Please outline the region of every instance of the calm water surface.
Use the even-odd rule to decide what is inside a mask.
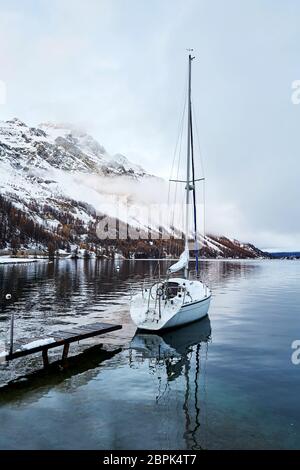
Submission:
[[[66,370],[41,371],[41,361],[39,355],[21,359],[0,367],[0,449],[197,449],[300,448],[300,367],[291,363],[291,341],[300,338],[300,261],[208,261],[202,264],[204,276],[213,291],[213,298],[208,318],[185,328],[159,336],[138,334],[130,320],[128,304],[130,297],[157,268],[157,263],[147,261],[125,262],[62,260],[54,263],[0,266],[0,340],[7,341],[10,315],[13,309],[16,315],[16,337],[32,337],[81,324],[102,320],[123,324],[122,330],[72,346],[72,357]],[[8,291],[14,296],[10,304],[5,304],[4,297]],[[58,352],[52,352],[52,362],[58,358]],[[161,263],[162,271],[168,263]]]

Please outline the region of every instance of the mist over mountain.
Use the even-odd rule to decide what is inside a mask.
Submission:
[[[90,252],[96,252],[99,247],[108,246],[108,241],[99,240],[96,233],[97,225],[103,216],[108,216],[133,227],[141,226],[143,230],[149,229],[149,222],[146,216],[146,205],[166,200],[167,188],[165,181],[146,172],[141,166],[131,162],[122,154],[110,155],[100,143],[84,131],[64,123],[43,123],[36,127],[30,127],[15,117],[14,119],[0,122],[0,248],[14,250],[27,249],[43,251],[64,250],[70,253],[79,247],[86,249]],[[265,255],[250,243],[244,243],[221,236],[209,235],[202,242],[202,254],[208,257],[260,257]],[[181,249],[181,240],[176,241],[173,245],[162,240],[151,241],[147,240],[123,240],[110,242],[126,256],[137,251],[143,256],[162,256],[168,254],[177,255]],[[137,205],[143,209],[138,212],[128,213],[128,209]],[[159,223],[154,221],[152,228],[154,232],[159,233],[160,229]]]

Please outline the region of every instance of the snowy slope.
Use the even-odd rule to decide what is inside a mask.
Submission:
[[[38,168],[42,169],[57,168],[68,171],[85,172],[91,172],[104,175],[118,175],[129,174],[135,177],[143,177],[146,173],[140,166],[133,164],[125,157],[121,155],[111,156],[106,152],[105,148],[89,135],[82,131],[78,130],[70,125],[46,123],[40,125],[38,128],[30,127],[15,117],[14,119],[0,123],[0,158],[6,157],[12,166],[19,170],[20,169]]]
[[[1,194],[8,197],[19,209],[30,212],[29,206],[33,203],[39,206],[49,204],[58,209],[65,205],[66,200],[70,205],[70,211],[86,223],[93,220],[91,208],[102,213],[110,213],[115,201],[115,194],[109,192],[107,176],[115,181],[118,177],[125,181],[140,181],[152,177],[145,172],[141,166],[132,163],[123,155],[112,156],[92,137],[84,132],[65,124],[44,123],[37,128],[29,127],[17,118],[4,122],[0,122],[0,186]],[[125,207],[128,198],[126,191],[117,198],[121,204],[123,197],[124,209],[119,211],[119,217],[126,216]],[[87,204],[89,209],[79,208],[72,201],[79,201]],[[35,220],[41,222],[40,211],[36,209]]]
[[[166,189],[165,181],[148,174],[142,167],[131,162],[123,154],[109,155],[103,146],[96,141],[93,137],[69,124],[44,123],[36,127],[31,127],[16,118],[11,120],[0,122],[0,194],[35,223],[56,235],[67,237],[64,226],[68,226],[68,233],[75,232],[77,242],[85,239],[99,215],[106,215],[128,223],[133,227],[139,226],[145,231],[149,225],[147,210],[150,202],[161,202],[163,193]],[[212,235],[203,240],[205,253],[211,257],[239,256],[244,257],[255,257],[263,255],[250,244],[243,245],[238,241]],[[156,232],[162,221],[151,220],[151,228]],[[16,237],[20,233],[21,229],[16,228]]]

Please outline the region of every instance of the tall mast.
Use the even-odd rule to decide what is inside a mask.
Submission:
[[[193,134],[193,128],[192,113],[192,109],[191,111],[191,115],[190,119],[191,127],[191,152],[192,174],[192,183],[193,201],[193,205],[194,227],[194,239],[195,245],[194,247],[196,263],[196,271],[197,277],[199,274],[199,253],[197,235],[197,214],[196,199],[195,168],[194,155]]]
[[[189,54],[188,75],[188,118],[187,141],[187,162],[186,185],[186,209],[185,232],[185,249],[188,250],[189,225],[189,204],[190,196],[189,198],[190,192],[190,153],[191,145],[190,147],[191,129],[191,65],[194,58],[191,54]],[[184,272],[185,278],[188,278],[188,267],[186,267]]]

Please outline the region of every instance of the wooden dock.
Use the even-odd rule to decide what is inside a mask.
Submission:
[[[14,345],[13,350],[8,353],[5,357],[5,360],[9,361],[15,359],[36,353],[42,352],[43,362],[45,367],[49,366],[48,350],[58,347],[63,346],[62,361],[66,361],[69,351],[69,347],[71,343],[83,340],[89,338],[102,335],[114,331],[121,329],[122,325],[118,325],[103,323],[93,323],[85,325],[79,326],[69,329],[56,331],[50,334],[41,337],[21,340],[18,339]]]

